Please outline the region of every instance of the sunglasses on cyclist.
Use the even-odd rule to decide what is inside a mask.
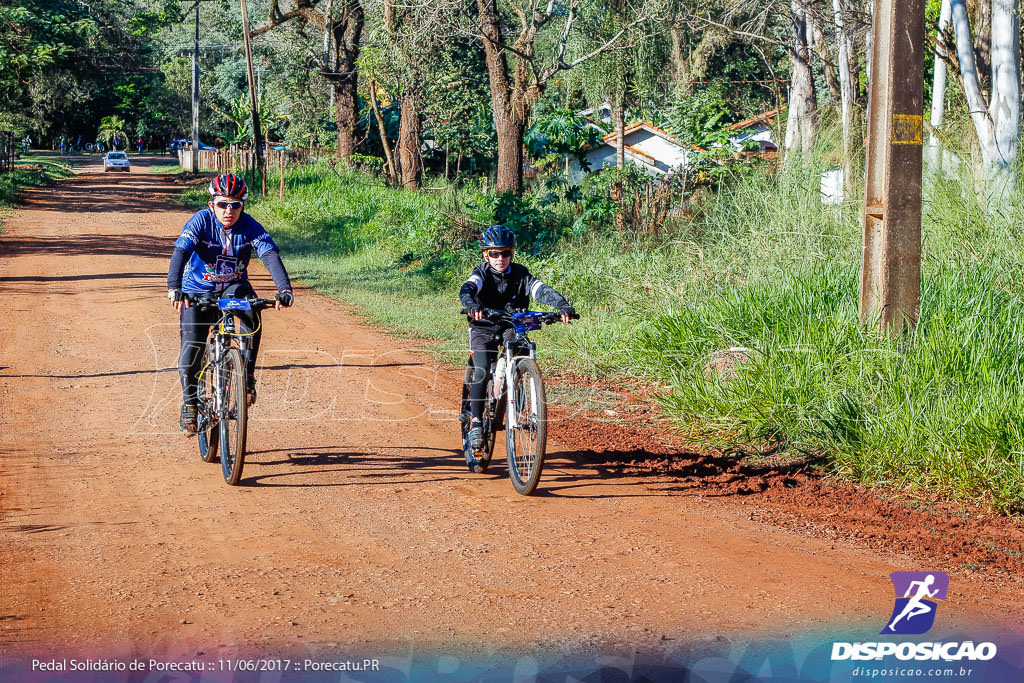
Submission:
[[[508,258],[512,256],[513,252],[511,249],[504,249],[502,250],[490,250],[485,252],[486,256],[493,258]]]
[[[240,201],[217,201],[213,203],[217,208],[224,209],[239,209],[244,206],[244,202]]]

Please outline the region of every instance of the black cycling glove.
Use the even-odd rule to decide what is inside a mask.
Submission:
[[[276,300],[280,302],[284,307],[290,307],[294,302],[294,294],[290,291],[279,292],[276,296]]]
[[[579,317],[578,314],[572,305],[566,304],[560,308],[561,313],[574,318]]]

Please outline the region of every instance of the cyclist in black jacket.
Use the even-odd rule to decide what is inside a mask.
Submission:
[[[483,309],[527,309],[531,298],[561,311],[563,322],[570,323],[570,316],[576,316],[575,310],[560,293],[531,275],[525,266],[512,262],[515,245],[515,235],[503,225],[493,225],[481,235],[480,245],[485,261],[476,267],[461,287],[459,297],[469,317],[469,334],[471,357],[474,370],[470,391],[471,423],[468,435],[472,448],[479,448],[483,446],[482,419],[486,384],[489,377],[491,365],[496,361],[499,337],[502,331],[496,324],[484,319]]]

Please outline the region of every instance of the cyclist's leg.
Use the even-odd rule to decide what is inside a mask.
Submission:
[[[474,421],[479,422],[482,416],[485,399],[486,384],[489,377],[490,369],[497,357],[498,337],[491,331],[470,327],[470,347],[472,354],[473,374],[469,389],[470,401],[470,411]]]
[[[182,310],[180,316],[180,333],[181,343],[178,361],[178,370],[183,392],[183,403],[181,429],[187,433],[195,433],[195,408],[197,401],[197,386],[203,350],[211,323],[210,313],[200,313],[197,307],[190,307]],[[190,415],[186,415],[188,406],[192,407]]]

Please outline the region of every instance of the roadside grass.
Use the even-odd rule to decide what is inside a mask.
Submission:
[[[182,170],[177,161],[167,160],[162,160],[163,159],[150,163],[147,168],[147,173],[166,174],[173,174],[180,173]]]
[[[46,185],[59,179],[68,177],[73,174],[68,165],[55,162],[50,158],[42,156],[28,156],[15,163],[11,171],[0,174],[0,230],[2,230],[2,220],[4,213],[16,206],[19,192],[27,186],[33,186]]]
[[[585,317],[579,324],[551,326],[534,335],[543,366],[585,375],[638,377],[661,388],[662,409],[684,434],[732,452],[778,452],[806,456],[831,473],[868,484],[934,490],[948,496],[982,501],[1007,514],[1024,512],[1024,266],[1019,225],[1024,225],[1024,200],[990,213],[976,198],[973,177],[929,178],[926,184],[920,323],[911,335],[893,338],[860,323],[857,311],[861,227],[859,201],[824,207],[819,194],[820,163],[740,176],[707,201],[694,218],[656,237],[623,236],[601,226],[554,240],[535,255],[516,255],[539,277],[567,295]],[[292,276],[351,304],[370,321],[413,340],[442,340],[433,350],[458,363],[464,357],[466,325],[458,310],[457,291],[478,257],[467,237],[493,220],[493,206],[474,187],[415,193],[395,191],[367,176],[319,166],[292,170],[286,175],[287,197],[251,201],[248,210],[273,231]],[[731,347],[744,347],[743,362],[725,374],[711,368],[713,355]],[[565,392],[565,400],[598,405],[602,401]],[[193,190],[193,202],[205,202],[200,190]]]

